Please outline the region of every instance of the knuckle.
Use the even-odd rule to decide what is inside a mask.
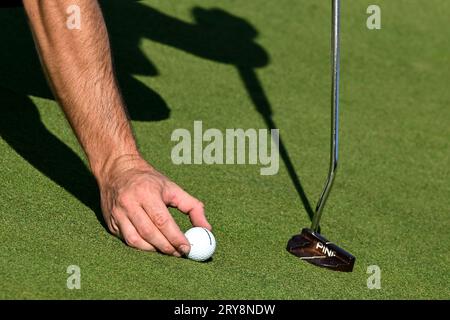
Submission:
[[[167,181],[164,183],[165,189],[174,191],[178,191],[183,190],[178,185],[171,181]]]
[[[136,196],[140,198],[141,199],[143,199],[148,195],[147,188],[141,185],[135,189]]]
[[[162,190],[165,195],[169,197],[176,197],[180,192],[181,188],[173,182],[169,181],[170,182],[166,182],[163,184],[163,188]]]
[[[159,229],[166,226],[169,220],[169,218],[167,214],[163,212],[154,212],[154,222],[157,228],[159,228]]]
[[[178,193],[176,191],[169,189],[165,189],[163,194],[164,198],[166,198],[169,203],[171,203],[176,202],[176,201],[178,197]]]
[[[118,203],[122,206],[126,206],[130,204],[131,202],[131,197],[129,193],[125,192],[121,194],[117,197],[117,199]]]
[[[134,235],[130,235],[125,238],[125,241],[128,246],[136,248],[138,245],[139,241],[139,237],[140,236],[132,234]]]
[[[151,185],[145,188],[145,193],[148,198],[149,196],[151,200],[155,201],[161,199],[161,196],[163,191],[154,186]]]
[[[140,231],[141,236],[145,239],[147,239],[151,238],[151,237],[153,233],[151,228],[147,226],[141,226],[139,231]]]
[[[160,193],[160,192],[156,186],[152,183],[148,181],[145,181],[136,186],[135,191],[138,196],[143,199],[147,198],[150,196],[156,195]]]
[[[161,251],[166,254],[170,255],[174,254],[175,250],[174,249],[171,245],[167,244],[161,247]]]

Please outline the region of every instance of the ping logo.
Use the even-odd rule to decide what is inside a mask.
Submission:
[[[333,257],[337,254],[336,253],[325,245],[319,242],[316,245],[316,249],[318,249],[322,251],[322,253],[329,257]]]

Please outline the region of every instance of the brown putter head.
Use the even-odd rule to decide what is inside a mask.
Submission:
[[[304,228],[301,233],[302,234],[294,235],[289,241],[287,247],[287,251],[300,258],[300,259],[320,267],[328,268],[335,271],[348,272],[352,272],[355,261],[355,257],[343,249],[332,243],[319,234],[310,229]]]

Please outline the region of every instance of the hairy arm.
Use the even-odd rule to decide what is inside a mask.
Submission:
[[[54,95],[61,106],[87,156],[92,171],[100,187],[103,214],[110,231],[123,239],[131,246],[144,250],[152,251],[156,250],[177,256],[189,252],[189,244],[168,211],[167,206],[176,207],[190,216],[192,223],[197,226],[210,227],[204,215],[203,205],[153,168],[141,156],[136,145],[124,103],[114,73],[107,31],[99,4],[94,0],[24,0],[24,4],[41,61]],[[80,29],[69,29],[66,24],[68,16],[66,10],[72,5],[77,5],[80,9]]]

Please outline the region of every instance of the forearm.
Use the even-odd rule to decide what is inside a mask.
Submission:
[[[97,2],[93,0],[64,0],[52,1],[24,0],[25,9],[29,19],[39,54],[50,84],[56,98],[63,109],[76,135],[87,155],[93,173],[98,179],[118,159],[126,157],[139,157],[139,155],[116,79],[114,74],[107,31],[102,14]],[[66,27],[67,9],[72,4],[79,5],[81,14],[81,29],[72,30]]]

